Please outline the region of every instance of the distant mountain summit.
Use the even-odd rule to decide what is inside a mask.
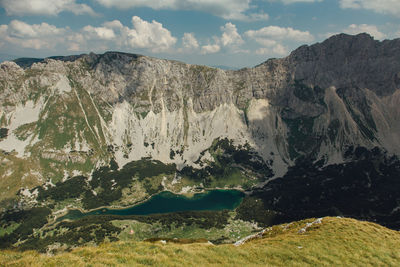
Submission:
[[[17,56],[6,54],[0,53],[0,63],[5,61],[9,61],[14,59],[18,57]]]

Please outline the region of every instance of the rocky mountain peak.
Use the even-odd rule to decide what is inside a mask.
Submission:
[[[374,40],[373,37],[368,34],[364,33],[356,35],[350,35],[341,33],[333,36],[320,43],[318,43],[311,45],[305,45],[300,47],[292,52],[289,57],[294,61],[305,62],[323,60],[331,60],[335,57],[340,57],[340,61],[344,59],[349,60],[357,58],[361,56],[368,57],[368,58],[375,57],[377,52],[376,50],[379,46],[381,42]]]
[[[293,66],[296,80],[302,80],[308,84],[318,85],[322,87],[334,86],[338,88],[361,87],[371,90],[380,96],[386,96],[391,94],[400,87],[400,75],[399,71],[400,65],[400,39],[382,41],[376,41],[369,34],[364,33],[353,36],[345,34],[339,34],[332,37],[323,42],[308,46],[303,46],[292,52],[288,59]]]

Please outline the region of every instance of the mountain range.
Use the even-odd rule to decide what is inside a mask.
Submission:
[[[234,188],[246,191],[246,196],[238,211],[237,219],[254,221],[263,226],[316,216],[339,215],[374,221],[395,229],[400,229],[400,160],[400,39],[377,41],[367,34],[352,35],[340,34],[310,46],[301,46],[285,58],[269,60],[255,67],[236,70],[227,70],[118,52],[37,59],[24,58],[0,63],[0,177],[0,200],[4,224],[10,213],[46,207],[45,216],[54,215],[70,206],[87,210],[107,206],[119,207],[130,206],[164,190],[185,193],[217,188]]]

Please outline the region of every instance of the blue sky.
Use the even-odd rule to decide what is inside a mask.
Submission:
[[[284,57],[300,45],[320,42],[332,35],[343,32],[351,34],[366,32],[378,40],[400,38],[400,0],[394,0],[88,0],[0,0],[0,57],[43,57],[55,55],[68,55],[92,52],[99,53],[112,50],[178,60],[193,64],[220,65],[235,67],[253,66],[273,57]]]

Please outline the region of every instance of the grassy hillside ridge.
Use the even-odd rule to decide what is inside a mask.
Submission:
[[[84,247],[74,249],[70,252],[51,256],[31,251],[22,252],[14,251],[0,251],[0,266],[7,266],[146,266],[150,265],[159,266],[209,266],[213,265],[224,266],[256,265],[271,266],[305,266],[309,265],[328,266],[394,266],[400,264],[400,232],[391,230],[373,223],[344,218],[326,217],[319,223],[314,219],[309,219],[288,224],[277,225],[266,229],[262,238],[253,239],[239,246],[229,245],[214,245],[206,243],[179,244],[159,241],[155,242],[123,242],[105,243],[97,247]]]

